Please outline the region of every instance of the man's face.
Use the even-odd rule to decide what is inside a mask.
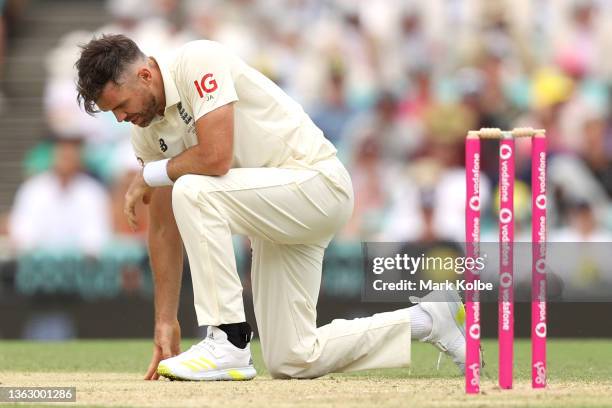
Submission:
[[[126,121],[138,126],[143,127],[148,126],[155,117],[158,109],[158,103],[157,99],[153,93],[150,79],[142,76],[142,70],[135,74],[127,73],[121,84],[116,84],[112,82],[107,83],[96,103],[97,106],[103,111],[112,111],[118,122]]]

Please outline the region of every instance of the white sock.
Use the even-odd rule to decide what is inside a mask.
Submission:
[[[421,340],[426,337],[431,333],[433,324],[431,316],[419,305],[412,306],[408,310],[410,314],[411,322],[411,338],[414,339]]]

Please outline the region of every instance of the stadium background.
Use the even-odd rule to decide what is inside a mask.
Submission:
[[[0,338],[52,339],[150,336],[152,332],[152,286],[144,242],[146,207],[138,208],[143,227],[135,233],[129,230],[121,212],[126,183],[138,166],[130,151],[128,125],[115,123],[111,114],[92,120],[75,103],[73,64],[78,54],[77,44],[88,41],[94,33],[122,32],[134,38],[147,53],[158,54],[192,39],[207,38],[223,42],[280,85],[301,104],[334,143],[352,175],[357,197],[354,217],[328,250],[319,309],[319,323],[326,323],[334,317],[356,317],[403,305],[361,302],[360,241],[408,241],[435,245],[463,239],[464,199],[463,138],[467,128],[529,126],[547,128],[549,138],[550,241],[612,241],[612,121],[610,95],[612,76],[612,4],[605,1],[456,0],[398,1],[234,0],[230,1],[126,0],[1,0],[0,81]],[[551,336],[612,336],[612,327],[589,318],[601,313],[601,304],[552,304],[549,323]],[[495,237],[497,148],[494,142],[484,145],[484,237]],[[517,166],[517,231],[529,231],[529,145],[522,141]],[[189,273],[185,272],[180,315],[184,337],[197,337]],[[248,243],[237,238],[235,244],[250,322],[254,322],[250,300]],[[588,263],[576,270],[576,279],[609,281]],[[527,307],[518,305],[518,334],[528,334]],[[484,307],[485,336],[494,330],[495,307]]]

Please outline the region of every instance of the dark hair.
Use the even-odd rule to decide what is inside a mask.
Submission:
[[[110,81],[119,85],[119,79],[127,65],[146,57],[133,40],[121,34],[107,34],[98,38],[94,37],[89,43],[80,46],[81,54],[75,65],[78,72],[77,89],[77,100],[79,104],[83,103],[85,111],[91,115],[100,111],[95,104],[106,84]]]

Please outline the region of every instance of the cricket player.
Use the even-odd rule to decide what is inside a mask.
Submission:
[[[314,378],[328,373],[377,368],[409,366],[412,339],[429,342],[448,354],[462,371],[465,359],[464,308],[456,294],[448,294],[444,302],[432,302],[428,295],[413,307],[352,320],[338,319],[322,327],[316,328],[316,306],[321,282],[323,253],[335,233],[348,221],[353,208],[352,182],[332,145],[301,108],[276,85],[217,42],[201,40],[188,43],[169,55],[146,56],[132,40],[122,35],[104,35],[84,45],[77,63],[79,100],[87,112],[111,111],[119,122],[128,121],[135,125],[132,137],[134,152],[144,168],[131,184],[125,198],[125,212],[132,226],[135,222],[134,206],[140,199],[149,204],[150,224],[148,247],[155,283],[155,327],[153,356],[145,379],[156,379],[160,376],[186,380],[247,380],[256,376],[250,353],[251,328],[245,320],[241,284],[236,268],[231,234],[248,236],[252,247],[252,287],[255,312],[264,360],[271,375],[276,378]],[[180,354],[180,327],[177,318],[184,245],[187,253],[193,282],[195,309],[199,326],[209,326],[207,338]]]

